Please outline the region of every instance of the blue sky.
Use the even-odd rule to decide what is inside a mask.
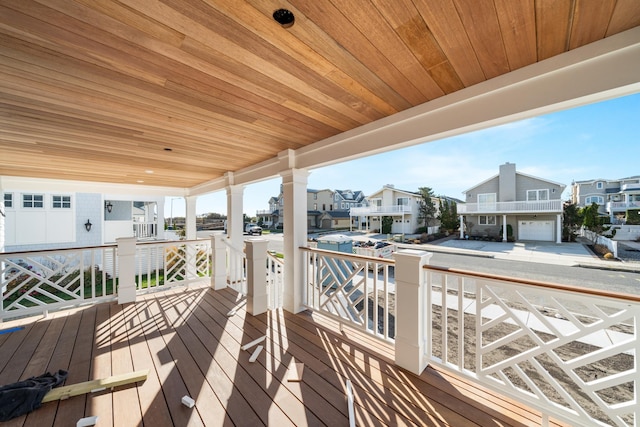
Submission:
[[[313,170],[308,179],[308,188],[321,189],[361,190],[366,195],[372,194],[386,184],[392,184],[401,190],[415,191],[422,186],[431,187],[436,195],[445,195],[461,199],[463,191],[498,173],[498,166],[506,162],[515,163],[517,171],[565,184],[564,199],[568,199],[572,180],[605,179],[616,179],[640,174],[640,93],[629,96],[516,122],[501,126]],[[277,178],[247,186],[244,192],[244,212],[253,217],[257,210],[267,209],[269,197],[278,195],[281,180]],[[224,190],[197,198],[197,214],[213,212],[226,214],[226,196]],[[184,204],[180,199],[173,202],[173,216],[184,216]],[[165,215],[170,216],[170,203],[167,199]]]

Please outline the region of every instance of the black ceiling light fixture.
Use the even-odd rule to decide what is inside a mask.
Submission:
[[[290,28],[295,23],[295,18],[292,12],[286,9],[279,9],[273,12],[273,16],[274,20],[280,24],[284,28]]]

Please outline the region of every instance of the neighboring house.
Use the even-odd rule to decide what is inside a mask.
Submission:
[[[610,217],[612,223],[624,223],[626,219],[626,211],[630,209],[640,209],[640,175],[614,180],[598,179],[578,181],[572,182],[571,195],[571,202],[580,207],[586,207],[596,202],[599,206],[599,212]]]
[[[364,194],[360,191],[321,189],[323,190],[307,189],[307,226],[311,229],[341,229],[350,228],[351,224],[349,214],[349,208],[356,206],[361,206],[366,203]],[[273,228],[282,227],[283,221],[283,196],[281,187],[281,192],[279,196],[274,196],[269,199],[269,209],[256,212],[257,218],[266,226]]]
[[[39,191],[16,189],[3,189],[5,223],[4,232],[4,247],[7,252],[92,246],[114,243],[118,237],[137,237],[141,239],[149,239],[164,238],[164,229],[157,224],[163,224],[163,217],[158,215],[158,206],[163,206],[164,197],[145,197],[135,196],[107,195],[98,193]]]
[[[504,242],[508,236],[508,224],[513,231],[513,237],[518,240],[553,241],[560,244],[562,236],[562,215],[563,211],[561,195],[566,185],[517,172],[515,163],[506,163],[500,166],[498,174],[463,192],[466,203],[458,207],[458,212],[466,228],[461,227],[461,238],[465,232],[469,237],[495,238],[501,235]]]
[[[355,207],[350,210],[350,216],[358,218],[365,229],[382,231],[382,217],[393,217],[393,222],[391,232],[394,234],[411,234],[415,233],[419,227],[424,225],[420,219],[419,211],[420,201],[422,200],[421,193],[396,189],[394,185],[386,184],[383,188],[367,197],[368,206],[364,207]],[[430,224],[429,233],[436,233],[439,229],[439,221],[435,219]],[[440,198],[434,197],[432,200],[438,212],[440,204]]]

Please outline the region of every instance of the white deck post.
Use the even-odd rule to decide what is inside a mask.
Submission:
[[[562,241],[562,225],[563,215],[561,214],[557,214],[557,218],[556,243],[561,245]]]
[[[508,240],[507,231],[507,215],[503,215],[502,220],[502,224],[503,236],[502,241],[505,242]]]
[[[460,218],[460,223],[459,227],[460,231],[460,235],[459,237],[460,239],[464,239],[465,230],[464,229],[464,216],[462,215],[460,215],[459,220]]]
[[[244,226],[243,221],[243,199],[244,185],[234,185],[234,176],[232,172],[226,173],[227,184],[226,190],[227,200],[227,234],[233,248],[240,252],[243,250],[243,230]],[[230,268],[230,275],[229,279],[234,282],[242,279],[242,268]]]
[[[185,196],[186,203],[185,228],[185,238],[188,240],[193,240],[197,238],[196,231],[196,208],[197,196]]]
[[[213,274],[211,277],[211,287],[217,290],[223,289],[227,287],[227,249],[224,240],[226,236],[225,232],[216,231],[211,236],[212,260]]]
[[[304,257],[299,248],[307,244],[307,209],[306,190],[308,171],[293,168],[281,173],[283,180],[284,216],[284,232],[283,236],[284,246],[284,277],[283,308],[293,313],[298,313],[304,309],[303,293],[305,280]]]
[[[123,237],[115,239],[117,243],[118,287],[118,303],[123,304],[137,301],[136,300],[135,265],[136,241],[138,240],[134,237]]]
[[[266,266],[268,240],[264,239],[249,239],[245,241],[246,246],[247,268],[247,301],[246,309],[248,313],[254,316],[267,312],[268,304]]]
[[[418,375],[426,368],[428,362],[425,353],[426,292],[427,288],[423,266],[428,264],[432,254],[424,251],[408,249],[395,252],[396,309],[395,364]]]

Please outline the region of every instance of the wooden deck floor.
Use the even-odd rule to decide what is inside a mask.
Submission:
[[[404,425],[429,426],[538,426],[541,422],[539,414],[452,375],[428,367],[419,378],[392,365],[393,349],[352,331],[340,332],[333,322],[308,313],[296,315],[276,311],[256,317],[249,316],[232,290],[216,291],[204,287],[175,290],[141,297],[137,303],[127,305],[105,304],[53,314],[43,320],[24,319],[1,324],[2,331],[22,324],[25,329],[0,334],[0,385],[59,369],[69,370],[67,385],[143,369],[150,369],[149,378],[141,384],[45,404],[28,415],[7,422],[2,426],[73,426],[83,417],[98,416],[98,426],[261,426],[348,426],[348,412],[345,381],[349,378],[354,386],[356,423],[361,426]],[[249,362],[252,350],[243,351],[240,346],[266,334],[265,349],[254,364]],[[288,382],[288,369],[294,361],[304,363],[302,382]],[[196,406],[191,409],[180,403],[185,394],[196,400]],[[238,306],[236,315],[227,318],[227,312]]]

